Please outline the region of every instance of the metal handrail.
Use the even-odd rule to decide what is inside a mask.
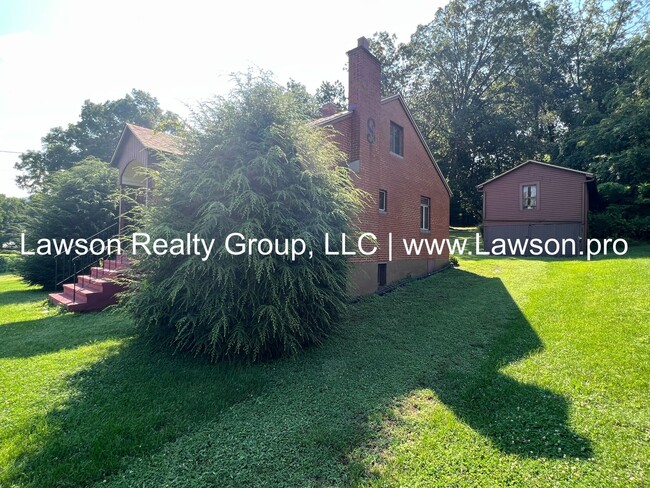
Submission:
[[[81,255],[71,256],[65,253],[60,253],[54,257],[55,259],[55,287],[57,287],[74,277],[79,273],[113,253],[100,256],[92,255]],[[68,270],[74,270],[60,280],[58,276],[58,265],[59,261],[56,258],[63,256],[70,258],[68,263],[64,263],[63,273],[65,274],[65,264],[68,264]],[[79,259],[92,257],[90,262],[79,269]],[[109,239],[113,239],[120,236],[117,234],[109,236]],[[96,234],[92,237],[95,237],[99,234]],[[109,226],[106,230],[110,228]]]
[[[72,280],[73,288],[73,302],[76,302],[76,296],[77,278],[79,274],[83,272],[102,261],[102,278],[104,275],[104,271],[107,261],[109,272],[111,269],[110,257],[116,253],[109,247],[106,252],[99,256],[92,254],[70,256],[64,252],[62,252],[54,256],[55,262],[55,289]],[[116,221],[112,224],[97,232],[85,240],[88,242],[104,233],[106,241],[120,238],[119,233],[114,233],[113,229],[119,225],[121,218],[127,215],[127,212],[117,217]],[[59,261],[62,256],[68,258],[62,264],[62,270],[63,278],[59,279]],[[92,258],[86,263],[84,259]]]
[[[116,222],[101,230],[89,237],[85,238],[87,240],[91,240],[100,234],[118,225],[119,225],[119,220],[122,216],[123,217],[127,215],[126,213],[117,217]],[[62,255],[66,255],[65,251],[60,253],[54,256],[54,258],[58,257]]]

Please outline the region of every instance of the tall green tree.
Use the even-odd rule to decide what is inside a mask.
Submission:
[[[94,158],[88,158],[66,169],[54,172],[44,179],[42,190],[31,197],[25,221],[25,250],[36,250],[39,239],[69,239],[87,238],[114,223],[117,216],[117,170],[106,163]],[[48,289],[53,288],[55,280],[55,260],[52,255],[29,255],[19,262],[18,273],[28,284],[41,285]]]
[[[592,0],[576,5],[566,0],[555,0],[563,17],[564,33],[558,36],[567,55],[564,69],[571,88],[571,95],[567,98],[562,119],[567,128],[565,136],[560,142],[558,158],[561,163],[573,168],[594,172],[601,181],[615,181],[634,185],[648,181],[646,158],[647,137],[646,120],[648,61],[648,8],[646,3],[632,0],[619,0],[606,4]]]
[[[0,250],[4,244],[11,242],[18,243],[20,239],[20,234],[23,228],[25,222],[27,203],[25,199],[13,197],[8,197],[0,193]]]
[[[638,0],[615,0],[611,2],[559,0],[536,2],[532,0],[454,0],[437,11],[432,22],[419,26],[407,44],[397,45],[395,37],[384,32],[375,34],[370,48],[383,63],[383,94],[399,92],[404,94],[427,141],[448,179],[455,196],[452,202],[451,219],[453,224],[473,224],[480,218],[480,195],[475,190],[475,185],[530,158],[539,159],[580,169],[599,168],[604,160],[586,150],[585,128],[598,124],[612,109],[613,94],[629,81],[631,40],[647,27],[648,3]],[[642,162],[643,153],[637,152],[635,157]]]
[[[206,355],[215,360],[238,358],[253,360],[295,353],[304,347],[323,341],[332,331],[345,307],[348,264],[344,257],[323,255],[323,240],[326,232],[340,242],[341,233],[350,231],[352,219],[360,206],[360,193],[353,185],[347,169],[337,164],[344,158],[322,129],[309,125],[309,104],[295,87],[282,88],[265,76],[255,77],[250,75],[238,80],[238,85],[230,95],[202,105],[197,112],[195,130],[191,135],[190,148],[185,160],[165,164],[155,186],[157,194],[143,226],[152,237],[176,238],[191,234],[215,239],[218,247],[206,262],[199,256],[140,257],[133,262],[134,279],[125,306],[139,326],[158,333],[176,348]],[[230,255],[222,245],[230,233],[239,233],[248,238],[278,240],[283,252],[286,239],[304,239],[314,256],[262,255],[255,251],[237,256]]]
[[[408,44],[401,49],[408,79],[405,91],[419,126],[430,144],[455,194],[452,204],[452,223],[467,223],[475,221],[480,200],[474,186],[493,174],[521,160],[530,141],[530,133],[521,130],[521,97],[518,91],[518,78],[526,59],[524,45],[527,26],[536,13],[536,7],[530,1],[476,0],[463,1],[454,0],[437,12],[432,22],[419,26]]]
[[[323,81],[316,91],[315,96],[316,103],[321,107],[326,104],[331,103],[335,105],[339,111],[347,110],[347,98],[345,94],[345,90],[341,82],[337,80],[336,82]]]
[[[97,103],[86,100],[82,107],[79,122],[69,124],[67,128],[55,127],[42,139],[43,146],[41,150],[31,150],[21,154],[15,166],[21,173],[16,179],[18,186],[31,192],[40,191],[47,175],[59,170],[69,168],[76,163],[88,157],[94,157],[104,161],[109,161],[117,144],[125,122],[165,131],[176,132],[181,128],[180,120],[177,115],[161,109],[157,100],[146,92],[135,89],[121,99]]]
[[[370,40],[370,49],[380,62],[382,66],[381,80],[382,96],[390,96],[400,93],[405,96],[410,92],[408,84],[409,82],[409,72],[406,64],[408,58],[411,53],[408,49],[408,45],[398,44],[396,35],[383,31],[374,34]]]
[[[298,102],[297,106],[309,119],[316,119],[321,117],[321,107],[326,104],[333,103],[338,110],[345,110],[347,106],[345,92],[344,88],[340,81],[333,82],[323,81],[314,94],[309,93],[305,85],[292,79],[287,82],[286,88]],[[272,73],[268,72],[263,75],[267,77],[272,77]]]
[[[589,109],[582,113],[581,124],[571,129],[562,147],[562,157],[566,164],[572,167],[594,172],[600,181],[636,185],[650,181],[650,38],[646,37],[632,42],[627,46],[616,49],[608,56],[617,66],[619,80],[611,84],[604,94],[592,99]]]

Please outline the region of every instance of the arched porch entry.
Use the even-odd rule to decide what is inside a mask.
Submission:
[[[119,184],[122,197],[120,201],[120,234],[124,231],[125,225],[128,225],[127,218],[122,217],[137,205],[149,205],[153,183],[149,175],[149,170],[155,168],[160,161],[162,157],[181,156],[181,139],[169,134],[126,123],[110,164],[119,169]]]
[[[120,233],[125,227],[129,225],[129,215],[134,207],[138,205],[148,205],[152,186],[151,178],[148,174],[148,163],[133,159],[121,170],[119,179],[120,193],[120,207],[119,211],[120,217]]]

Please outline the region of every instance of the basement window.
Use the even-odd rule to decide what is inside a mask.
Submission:
[[[390,151],[396,155],[403,156],[404,151],[403,134],[403,128],[391,121],[390,126]]]
[[[384,212],[388,211],[387,210],[387,191],[385,190],[379,190],[379,201],[378,199],[379,207],[379,211]]]
[[[378,286],[381,287],[386,285],[387,281],[386,275],[387,268],[387,264],[385,263],[379,263],[378,266]]]
[[[422,196],[420,206],[420,230],[425,231],[430,231],[430,198]]]
[[[523,209],[537,209],[537,184],[527,184],[522,186],[522,203]]]

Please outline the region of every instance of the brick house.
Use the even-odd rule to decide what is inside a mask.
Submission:
[[[333,113],[330,106],[323,107],[324,117],[313,122],[334,129],[334,140],[347,156],[347,164],[354,173],[353,179],[358,186],[369,193],[375,200],[373,207],[366,210],[361,218],[361,231],[374,233],[382,245],[375,256],[351,259],[354,264],[350,290],[352,294],[369,294],[383,286],[410,276],[415,277],[425,275],[448,265],[448,254],[429,256],[407,256],[401,239],[443,239],[449,236],[449,203],[451,192],[401,96],[381,97],[381,66],[379,60],[369,52],[369,41],[363,37],[358,40],[358,46],[347,53],[349,57],[349,106],[347,111]],[[119,170],[121,187],[124,192],[148,185],[141,170],[155,164],[157,153],[180,154],[181,141],[174,136],[127,124],[111,162]],[[389,232],[393,235],[393,260],[389,262],[387,246]]]
[[[401,96],[381,97],[381,64],[370,52],[368,40],[360,38],[357,47],[349,51],[349,109],[339,113],[328,113],[313,124],[332,128],[334,140],[348,157],[346,163],[353,173],[353,181],[374,198],[374,205],[366,209],[361,217],[360,231],[374,233],[380,244],[378,252],[372,256],[351,258],[353,269],[350,281],[350,294],[355,295],[368,294],[402,278],[424,276],[448,265],[448,254],[407,256],[401,239],[444,239],[449,237],[449,207],[451,192]],[[128,210],[133,201],[147,204],[150,184],[145,170],[157,164],[161,153],[182,155],[182,140],[174,136],[127,123],[110,163],[119,169],[119,186],[124,197],[120,203],[120,216]],[[76,310],[98,309],[114,301],[114,291],[105,292],[99,274],[104,277],[105,269],[92,268],[90,276],[78,276],[79,284],[70,284],[64,293],[49,295],[52,301]],[[388,234],[393,234],[393,259],[389,263]],[[82,299],[83,303],[76,303],[74,296]],[[120,233],[125,222],[119,221]]]
[[[491,252],[495,239],[524,242],[526,240],[539,239],[544,243],[552,239],[561,243],[565,240],[575,242],[575,247],[566,245],[561,255],[577,255],[586,252],[587,232],[588,228],[587,221],[590,201],[594,201],[597,194],[594,174],[536,161],[529,160],[477,186],[477,190],[483,193],[483,229],[485,249]],[[551,253],[555,253],[555,246],[549,248]],[[507,254],[522,254],[518,251]]]
[[[347,165],[355,173],[353,177],[356,184],[374,198],[374,205],[366,209],[361,218],[361,231],[374,233],[382,245],[376,255],[352,259],[354,265],[351,280],[352,294],[370,294],[385,285],[410,276],[422,276],[448,265],[448,253],[431,256],[407,256],[401,239],[444,239],[449,237],[449,208],[451,191],[413,119],[401,95],[381,98],[381,63],[369,50],[369,41],[363,37],[358,40],[358,46],[347,53],[349,58],[349,77],[348,110],[338,113],[324,113],[325,117],[314,122],[322,126],[331,126],[335,131],[334,139],[347,156]],[[393,258],[390,263],[387,246],[389,232],[393,235]]]

